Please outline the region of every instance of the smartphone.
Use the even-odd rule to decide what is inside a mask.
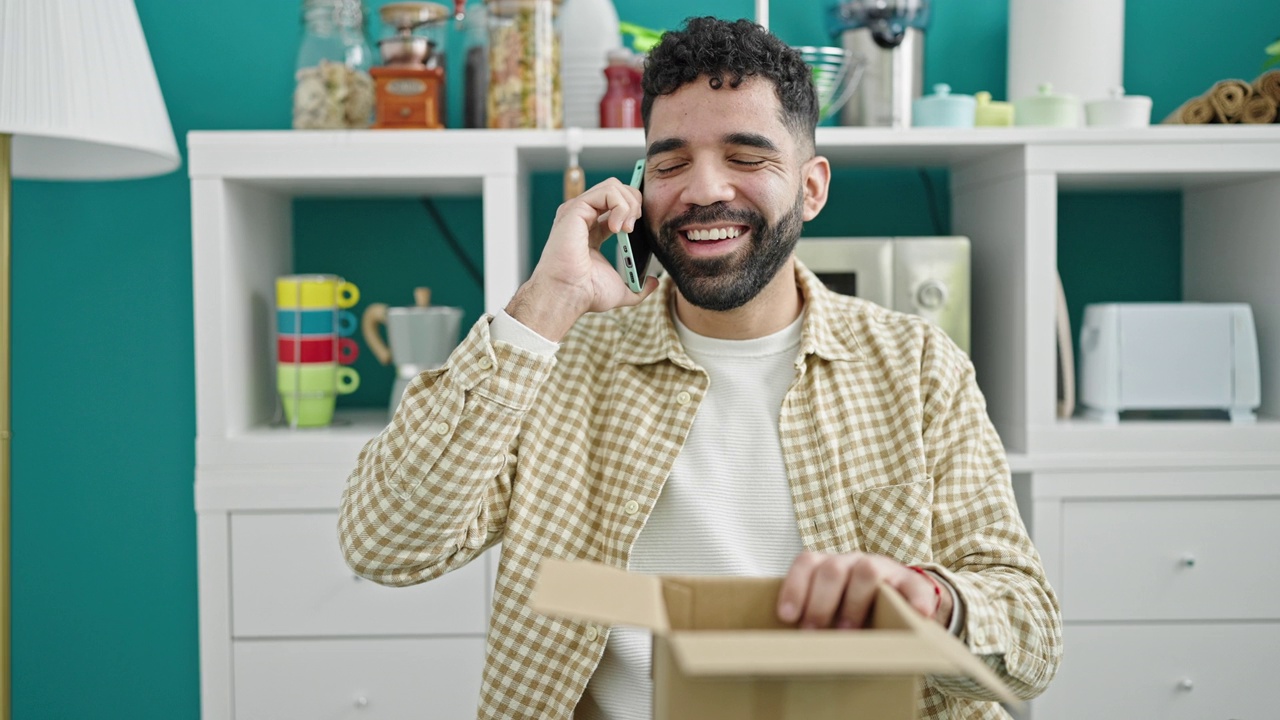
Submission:
[[[634,230],[630,233],[623,231],[617,232],[618,254],[619,252],[618,270],[625,282],[632,291],[638,293],[643,289],[648,266],[652,255],[652,240],[645,222],[641,217],[635,224]],[[643,184],[646,161],[642,158],[636,161],[630,185],[643,193]]]

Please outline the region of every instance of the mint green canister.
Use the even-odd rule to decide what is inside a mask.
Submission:
[[[1080,102],[1075,96],[1053,93],[1051,83],[1040,84],[1038,94],[1014,100],[1014,123],[1019,126],[1078,127],[1082,125],[1082,110]]]

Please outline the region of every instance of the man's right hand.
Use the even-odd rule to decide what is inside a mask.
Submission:
[[[620,230],[631,231],[640,216],[642,199],[639,191],[614,178],[610,178],[560,206],[541,257],[530,278],[519,289],[505,310],[515,319],[549,340],[559,342],[577,320],[588,312],[598,312],[638,304],[657,288],[656,278],[647,278],[642,293],[635,293],[625,283],[612,262],[601,253],[600,249],[605,240]]]

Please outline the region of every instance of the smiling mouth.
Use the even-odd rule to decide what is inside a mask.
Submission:
[[[736,225],[708,228],[692,229],[681,232],[687,241],[694,243],[709,243],[739,238],[746,230],[744,227]]]

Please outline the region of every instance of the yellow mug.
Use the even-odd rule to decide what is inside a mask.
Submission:
[[[322,308],[350,308],[359,301],[359,290],[355,285],[336,275],[315,274],[279,276],[276,280],[276,306],[281,309]]]

